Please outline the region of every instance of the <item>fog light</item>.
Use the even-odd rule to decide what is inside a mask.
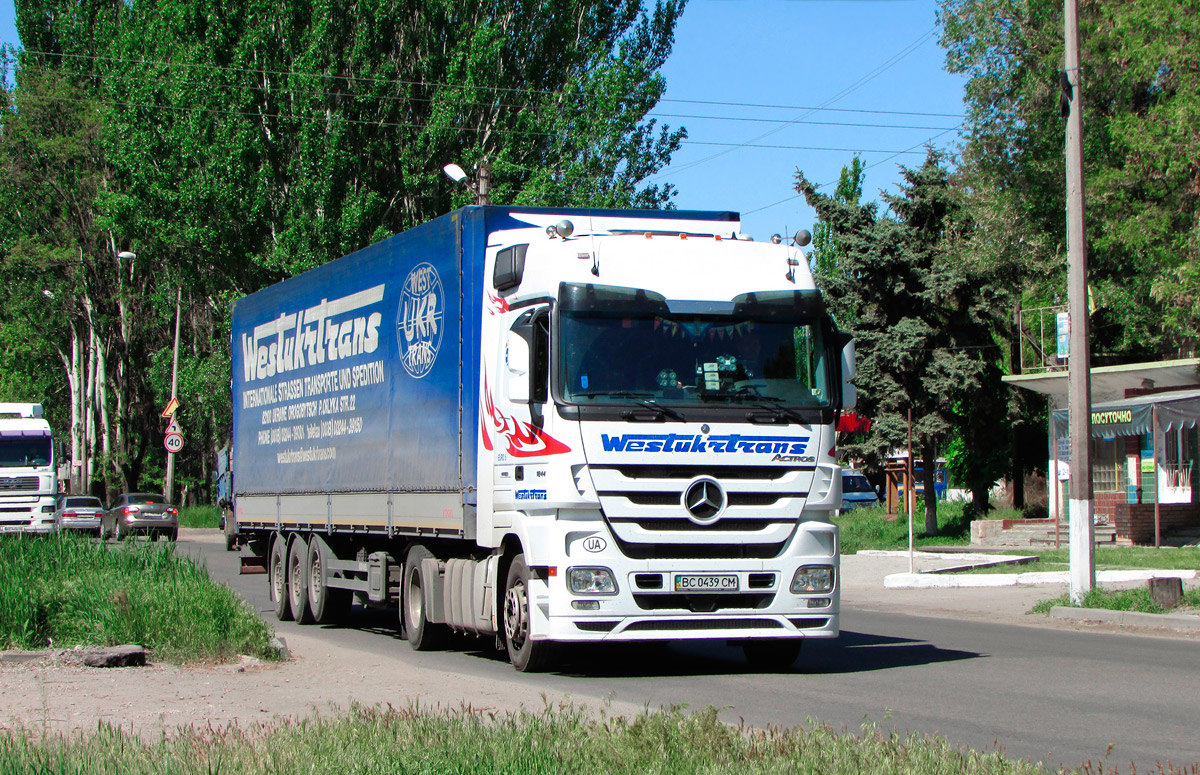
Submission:
[[[816,598],[807,600],[807,608],[821,608],[828,607],[831,602],[828,598]]]
[[[599,610],[600,606],[599,601],[593,600],[576,600],[572,602],[572,607],[577,610]]]
[[[55,511],[55,505],[45,505],[41,507],[42,513],[51,514]]]
[[[607,568],[597,567],[579,567],[567,569],[568,587],[572,593],[579,594],[613,595],[617,593],[617,587],[611,571]]]
[[[793,578],[789,590],[794,594],[823,594],[832,591],[835,579],[835,574],[833,566],[806,566],[798,569]]]

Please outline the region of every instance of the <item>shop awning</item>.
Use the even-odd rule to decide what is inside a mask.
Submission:
[[[1200,388],[1141,396],[1093,405],[1091,411],[1091,436],[1101,438],[1138,435],[1151,432],[1153,427],[1153,407],[1157,407],[1159,427],[1164,430],[1195,427],[1200,421]],[[1068,410],[1058,410],[1053,413],[1055,438],[1066,438],[1068,434]]]

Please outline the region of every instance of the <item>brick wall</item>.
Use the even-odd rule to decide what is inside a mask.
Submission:
[[[1128,504],[1120,503],[1115,510],[1116,542],[1123,544],[1146,544],[1153,545],[1155,536],[1154,523],[1154,504]],[[1200,526],[1200,505],[1192,504],[1160,504],[1160,527],[1163,535],[1175,528]]]

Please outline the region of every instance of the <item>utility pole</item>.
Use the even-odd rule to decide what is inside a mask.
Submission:
[[[490,160],[485,156],[480,162],[478,166],[478,176],[476,193],[477,197],[476,204],[483,206],[489,204],[490,189]]]
[[[177,395],[177,383],[180,325],[181,286],[177,290],[176,319],[175,323],[172,380],[170,398],[175,399]],[[168,451],[163,497],[170,503],[173,489],[174,461],[175,453]]]
[[[1078,605],[1095,586],[1095,550],[1093,516],[1093,495],[1090,460],[1090,411],[1091,405],[1088,308],[1087,301],[1086,233],[1082,147],[1082,102],[1079,45],[1078,0],[1065,0],[1064,22],[1065,64],[1062,85],[1067,120],[1065,149],[1068,268],[1068,297],[1070,321],[1068,391],[1070,455],[1069,504],[1069,572],[1071,601]]]

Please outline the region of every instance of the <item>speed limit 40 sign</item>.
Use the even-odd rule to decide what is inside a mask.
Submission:
[[[177,433],[167,433],[164,438],[164,446],[168,452],[173,453],[179,452],[183,446],[183,437]]]

